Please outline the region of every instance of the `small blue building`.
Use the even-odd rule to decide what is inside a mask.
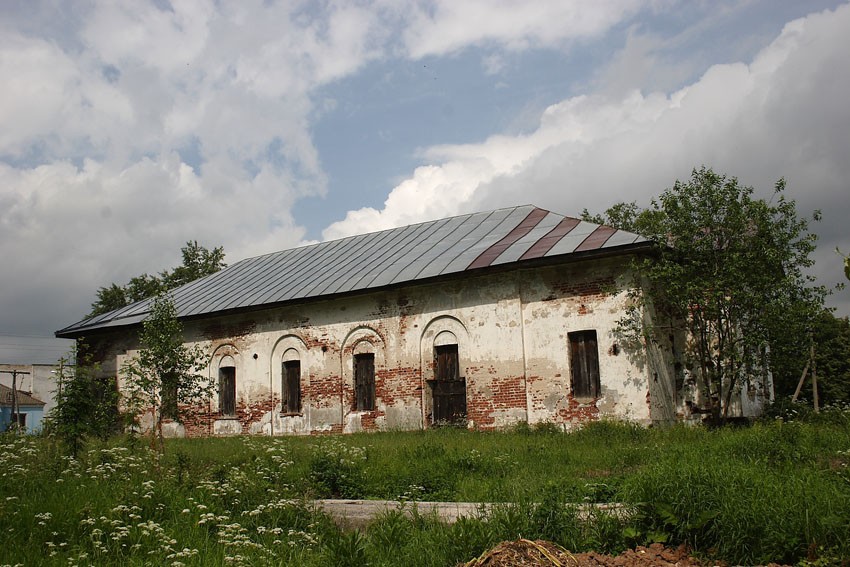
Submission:
[[[16,424],[27,432],[34,433],[41,431],[44,414],[45,402],[33,397],[29,392],[17,391],[17,411],[13,414],[13,394],[12,389],[0,383],[0,432],[6,431]]]

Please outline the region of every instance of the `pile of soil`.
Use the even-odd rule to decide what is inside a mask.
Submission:
[[[479,557],[463,565],[463,567],[512,567],[517,566],[540,567],[591,567],[606,566],[629,567],[700,567],[706,565],[717,565],[713,563],[706,564],[690,556],[685,545],[673,550],[660,544],[653,544],[648,547],[640,546],[632,550],[628,550],[616,557],[593,552],[581,553],[572,553],[549,541],[520,539],[521,540],[502,542]]]

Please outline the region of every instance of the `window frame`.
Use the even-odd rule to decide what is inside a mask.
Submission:
[[[461,381],[459,359],[459,348],[457,344],[447,344],[445,345],[434,345],[434,374],[434,379],[438,381]],[[451,362],[450,366],[444,366],[447,362]]]
[[[431,393],[431,425],[450,424],[463,424],[467,418],[468,408],[466,386],[466,378],[460,374],[460,349],[457,343],[434,345],[434,377],[429,382]]]
[[[236,389],[236,366],[221,366],[219,369],[219,379],[218,383],[219,389],[219,402],[218,406],[219,412],[223,418],[237,418]],[[227,397],[225,394],[225,386],[232,395]],[[232,382],[230,384],[225,384],[226,379]],[[225,375],[230,373],[230,377]],[[226,408],[226,404],[230,406]]]
[[[178,379],[175,373],[168,373],[163,376],[160,391],[160,397],[161,413],[163,418],[177,421],[179,417]]]
[[[27,412],[18,411],[17,413],[11,413],[10,418],[9,427],[15,427],[21,429],[25,429],[27,426]]]
[[[353,355],[352,362],[354,378],[354,409],[357,411],[374,411],[376,407],[375,353],[361,353]]]
[[[601,392],[601,375],[599,361],[598,337],[595,329],[568,332],[571,393],[575,399],[586,400],[598,399]]]
[[[281,361],[281,383],[282,405],[281,410],[283,415],[300,415],[302,411],[301,374],[301,369],[300,361],[299,359]],[[297,392],[295,403],[293,407],[290,396],[293,392]],[[297,386],[296,390],[293,389],[290,380],[294,376]],[[290,373],[291,368],[298,368],[296,373]]]

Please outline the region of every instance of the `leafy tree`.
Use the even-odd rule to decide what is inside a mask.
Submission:
[[[818,315],[813,328],[813,338],[815,346],[815,360],[818,376],[818,384],[819,398],[824,404],[835,403],[850,403],[850,322],[847,317],[840,318],[825,310]]]
[[[825,289],[811,286],[812,277],[804,272],[811,265],[816,236],[808,232],[808,221],[798,217],[794,201],[784,198],[785,180],[778,181],[771,201],[755,198],[751,187],[741,186],[736,178],[724,176],[704,167],[693,171],[690,180],[676,183],[644,210],[632,203],[615,205],[603,215],[590,216],[585,210],[584,218],[640,233],[660,243],[657,254],[635,261],[635,274],[644,284],[642,294],[635,294],[635,303],[620,324],[622,333],[654,342],[677,332],[686,337],[685,367],[702,380],[703,394],[715,418],[727,417],[732,394],[740,389],[742,382],[754,377],[771,357],[791,342],[800,343],[823,304]],[[643,316],[644,308],[651,305],[656,314],[654,322]]]
[[[181,250],[183,263],[168,273],[167,271],[162,273],[160,278],[163,285],[163,291],[167,291],[214,273],[227,266],[224,261],[225,254],[222,247],[218,247],[211,250],[206,249],[195,241],[189,241]]]
[[[96,293],[96,298],[87,317],[94,317],[171,290],[190,282],[212,274],[226,267],[224,250],[221,246],[210,250],[200,245],[195,241],[189,241],[181,250],[183,263],[170,271],[166,270],[157,275],[144,274],[134,277],[124,286],[113,283],[106,287],[99,288]]]
[[[191,348],[184,345],[182,325],[177,319],[175,306],[168,294],[160,294],[151,301],[150,314],[144,322],[139,336],[140,346],[137,356],[130,359],[122,366],[121,373],[125,380],[125,407],[133,417],[149,411],[154,421],[154,434],[159,450],[163,450],[163,419],[179,420],[181,404],[194,404],[207,399],[214,391],[214,384],[206,377],[201,374],[208,364],[208,357],[199,346]]]
[[[166,287],[162,278],[145,273],[139,276],[133,277],[125,287],[125,296],[128,304],[129,304],[158,295],[168,290]]]
[[[810,346],[814,344],[814,360],[817,376],[819,402],[825,405],[837,403],[850,403],[850,324],[847,317],[835,317],[829,310],[822,310],[815,318],[809,329],[811,333],[797,343],[778,350],[773,357],[777,398],[791,398],[797,386],[805,366],[810,363]],[[803,388],[801,393],[803,398],[811,398],[811,371],[806,376],[807,385]]]
[[[98,364],[92,362],[92,357],[82,343],[77,349],[77,365],[69,366],[67,358],[60,359],[56,374],[57,380],[56,405],[51,411],[49,417],[49,430],[59,438],[67,447],[70,453],[76,456],[88,438],[96,437],[103,439],[118,431],[118,414],[117,409],[118,393],[113,379],[102,377]]]
[[[612,206],[603,214],[599,214],[591,215],[586,208],[582,211],[582,217],[584,220],[598,224],[602,224],[614,227],[631,232],[641,233],[649,229],[648,224],[651,211],[640,209],[634,201],[630,203],[619,203]]]
[[[97,299],[92,305],[92,309],[88,316],[91,317],[118,309],[129,304],[126,288],[113,283],[106,287],[102,287],[98,289],[96,293]]]
[[[850,281],[850,257],[847,256],[840,252],[840,251],[837,247],[835,252],[842,256],[844,264],[844,273],[846,278]]]

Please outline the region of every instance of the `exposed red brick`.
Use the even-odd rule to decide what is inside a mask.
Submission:
[[[557,423],[569,424],[585,422],[597,420],[599,415],[599,411],[595,403],[579,402],[570,393],[567,397],[567,406],[560,409],[556,412],[554,422]]]
[[[310,374],[308,385],[302,385],[302,403],[310,405],[317,408],[324,408],[333,407],[337,405],[343,393],[342,381],[340,376],[335,375],[323,377]]]
[[[485,379],[485,384],[490,393],[486,394],[479,392],[477,388],[469,388],[467,400],[467,418],[475,424],[476,428],[485,429],[492,429],[496,426],[495,413],[509,409],[526,410],[526,401],[525,390],[522,376],[512,376],[510,377],[496,377],[489,379]],[[470,372],[480,374],[485,372],[489,375],[497,374],[493,367],[482,368],[476,367],[471,367]]]
[[[381,405],[388,406],[395,405],[398,401],[402,401],[412,398],[419,399],[421,388],[421,376],[418,369],[411,367],[402,367],[398,368],[376,370],[376,398]]]

